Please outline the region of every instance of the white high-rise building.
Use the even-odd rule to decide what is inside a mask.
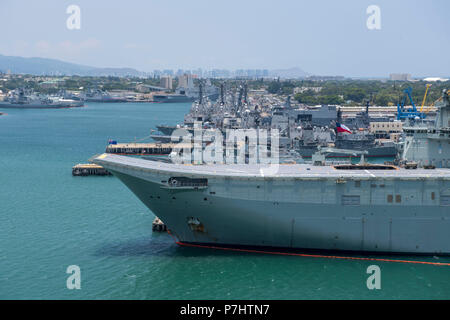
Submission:
[[[397,73],[393,74],[390,74],[390,80],[393,81],[410,81],[411,79],[411,74],[404,74]]]
[[[188,88],[192,88],[194,84],[193,81],[193,75],[189,74],[184,74],[179,76],[178,77],[178,87]]]
[[[170,90],[172,90],[172,76],[168,75],[165,75],[160,77],[160,86]]]

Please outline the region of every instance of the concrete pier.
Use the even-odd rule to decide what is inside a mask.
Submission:
[[[183,144],[169,143],[119,143],[117,144],[109,144],[106,148],[106,153],[116,154],[121,155],[169,155],[174,147],[180,148]]]
[[[111,173],[101,166],[96,164],[76,164],[72,169],[72,175],[75,176],[82,176],[97,175],[102,176],[111,175]]]
[[[152,224],[152,231],[165,232],[167,231],[167,226],[157,217],[156,216]]]

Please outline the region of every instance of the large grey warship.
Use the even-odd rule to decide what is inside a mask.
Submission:
[[[207,97],[211,100],[216,100],[219,95],[217,88],[211,84],[209,80],[204,84],[201,81],[198,87],[195,87],[192,82],[186,87],[178,87],[175,91],[175,93],[155,94],[153,96],[153,102],[158,103],[173,103],[194,102],[199,95],[203,95]]]
[[[45,95],[36,93],[29,89],[21,88],[17,88],[19,89],[11,90],[3,101],[0,101],[0,108],[37,109],[46,109],[63,108],[80,107],[84,105],[84,102],[79,100],[69,99],[61,95],[53,96]]]
[[[116,176],[154,213],[163,220],[179,242],[221,245],[321,249],[397,253],[450,254],[450,169],[419,164],[415,170],[391,165],[378,165],[365,163],[327,166],[307,164],[280,164],[272,174],[264,174],[264,164],[211,164],[191,165],[160,162],[108,154],[104,154],[94,158],[94,162],[106,168]],[[450,144],[450,101],[448,93],[444,92],[443,103],[438,106],[439,114],[434,128],[426,132],[420,131],[410,132],[418,139],[433,140],[443,151],[432,155],[433,163],[448,167]],[[410,147],[406,153],[414,158],[416,149],[422,159],[429,158],[434,147],[423,152],[418,148]]]
[[[98,89],[88,89],[80,94],[80,98],[88,102],[100,102],[104,103],[123,102],[127,102],[127,99],[123,97],[115,96],[114,96],[107,91],[102,90]]]

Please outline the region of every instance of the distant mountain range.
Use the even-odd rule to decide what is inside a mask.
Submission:
[[[131,68],[99,68],[60,61],[61,60],[34,57],[32,58],[27,58],[21,57],[0,55],[0,71],[5,72],[9,71],[16,74],[48,75],[68,75],[91,76],[145,76],[148,74]]]
[[[37,57],[29,58],[13,56],[0,55],[0,72],[10,72],[14,74],[50,75],[58,76],[60,75],[98,76],[116,76],[121,77],[128,76],[143,77],[151,75],[149,73],[130,68],[100,68],[66,62],[55,59],[41,58]],[[298,67],[293,68],[273,70],[268,71],[271,77],[290,78],[303,78],[310,75]]]
[[[293,67],[295,68],[281,69],[273,70],[269,71],[269,75],[273,77],[288,78],[288,79],[303,78],[309,76],[310,74],[297,67]]]

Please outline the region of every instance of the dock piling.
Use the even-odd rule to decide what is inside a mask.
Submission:
[[[166,232],[167,230],[167,226],[157,217],[156,216],[152,224],[152,231],[162,232]]]

